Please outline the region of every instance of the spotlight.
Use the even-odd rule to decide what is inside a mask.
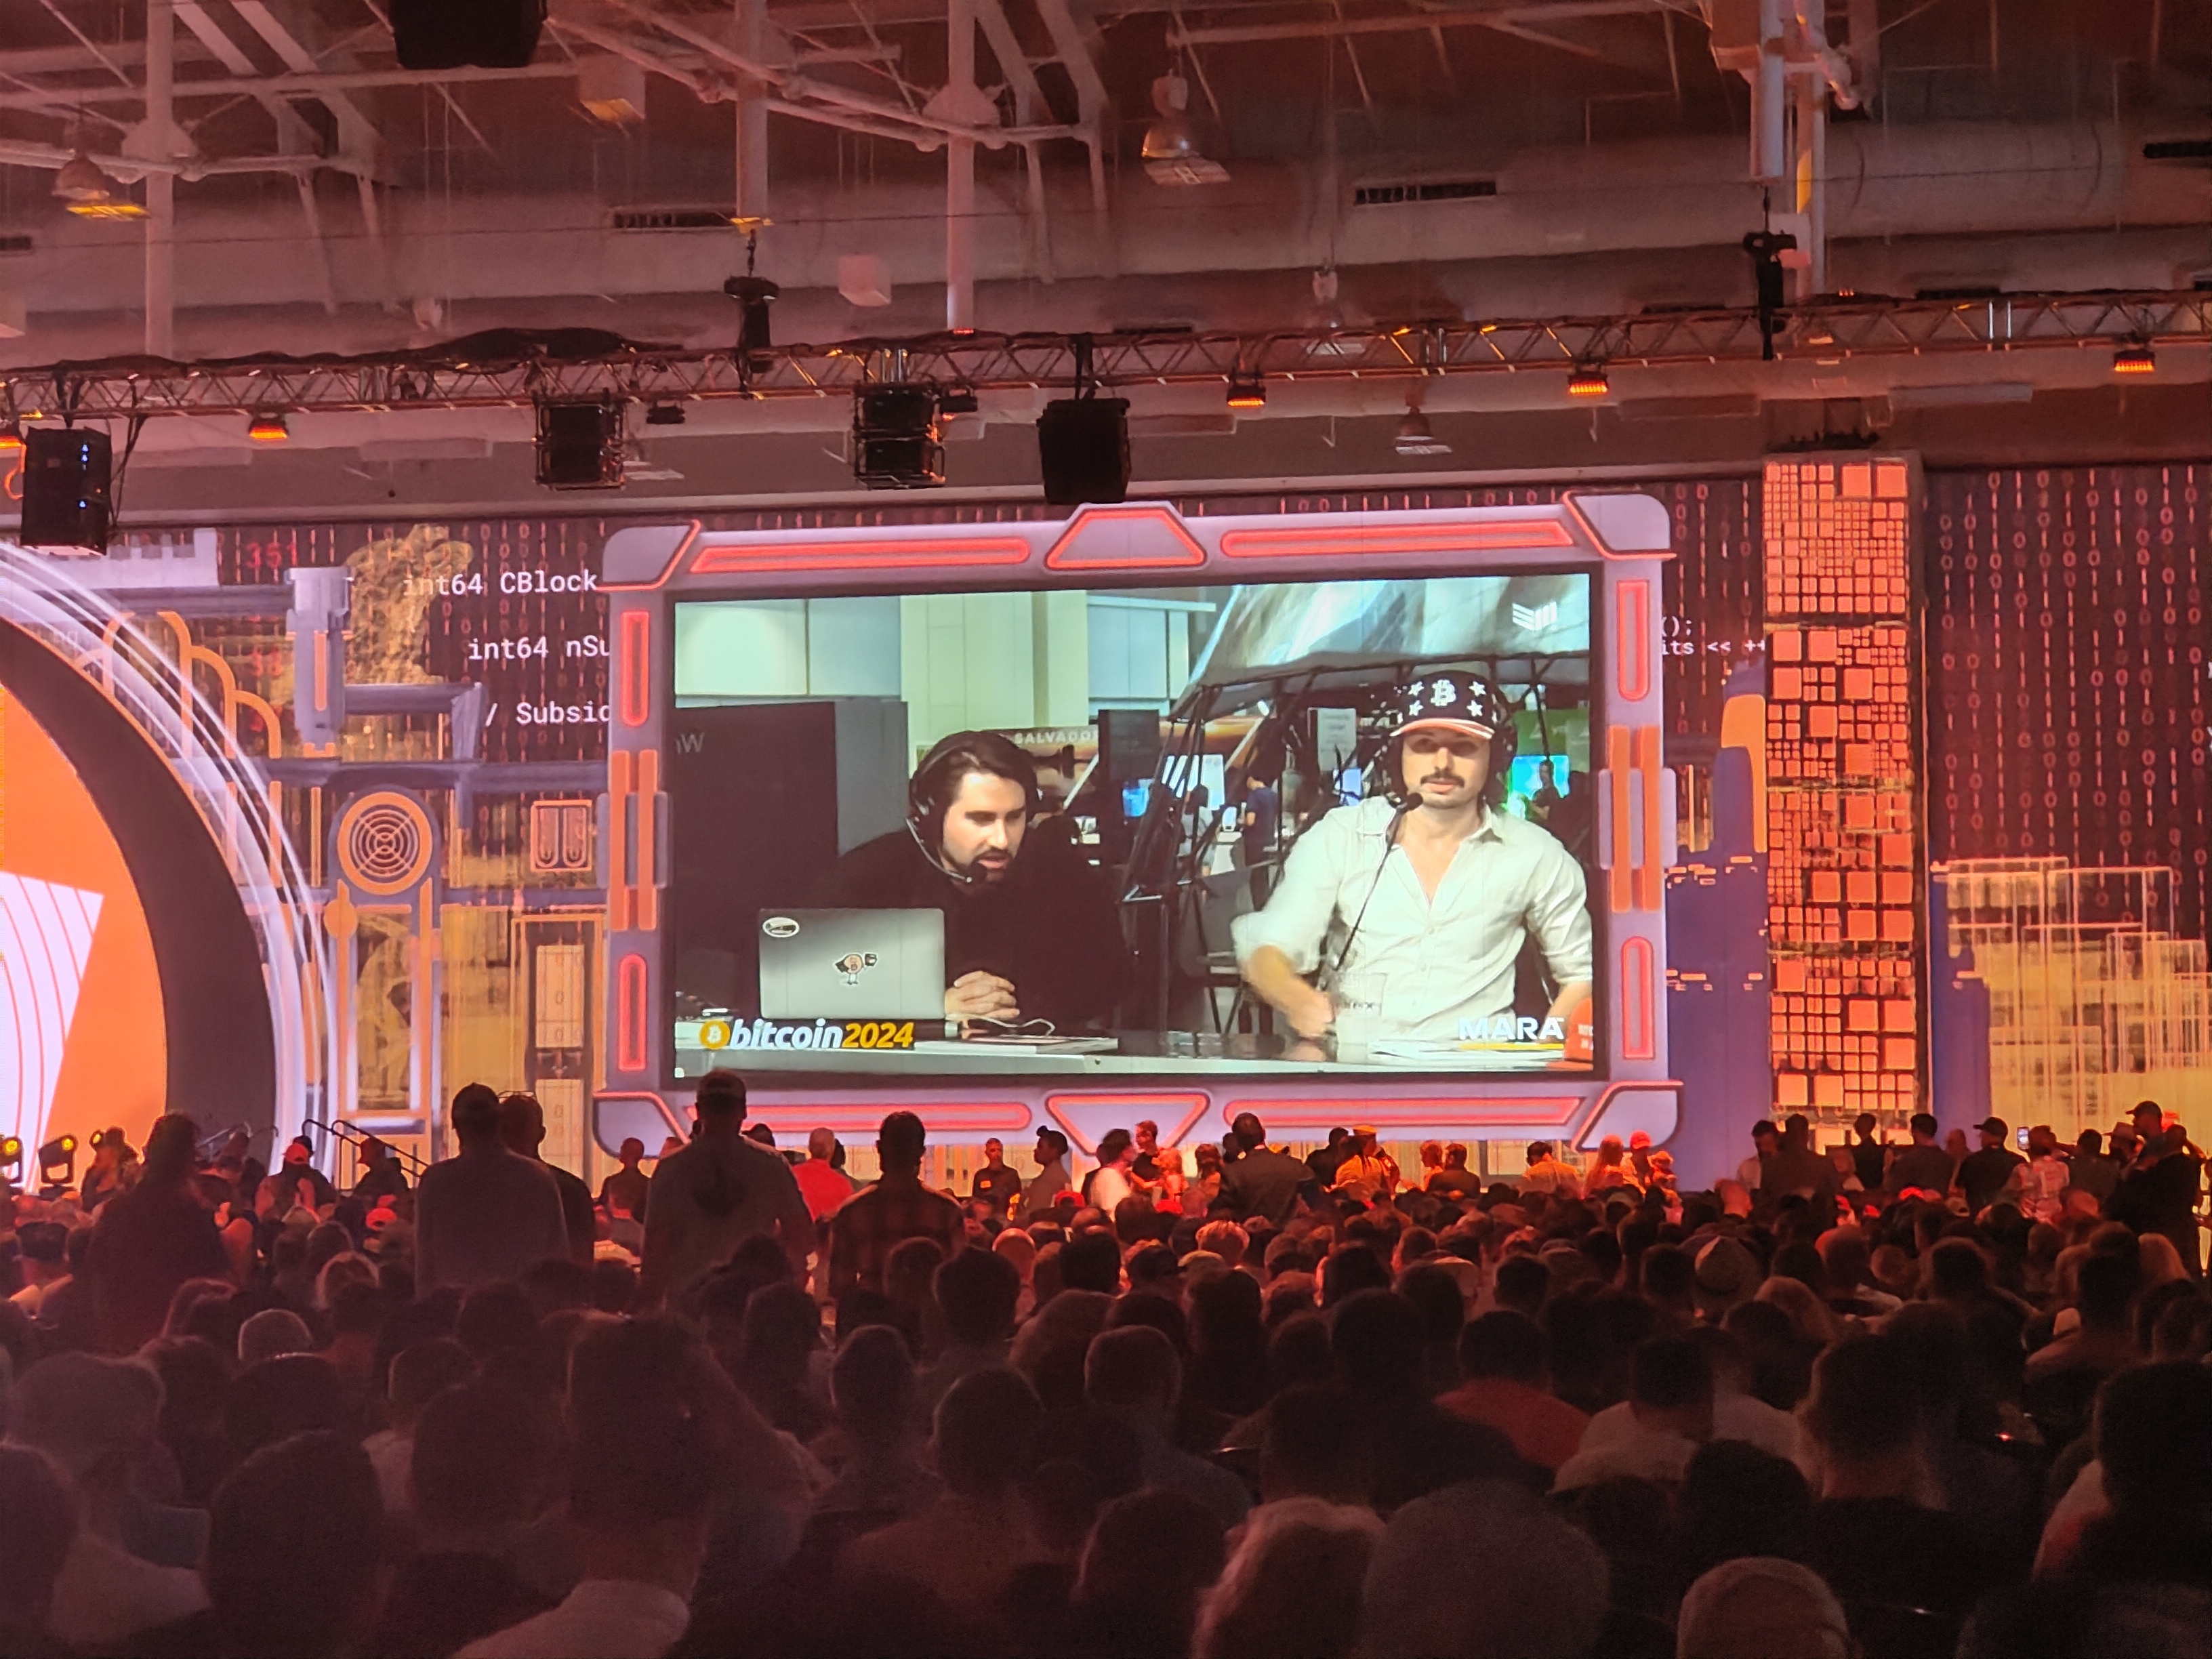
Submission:
[[[20,1177],[23,1155],[23,1144],[19,1136],[9,1135],[0,1139],[0,1172],[4,1172],[4,1179],[0,1179],[0,1195],[11,1190]]]
[[[54,1196],[75,1183],[75,1166],[78,1144],[74,1136],[64,1134],[47,1142],[38,1149],[42,1196]]]
[[[2114,355],[2112,368],[2114,374],[2124,375],[2151,375],[2156,372],[2156,362],[2154,351],[2148,344],[2136,344],[2119,349]]]
[[[26,445],[19,422],[11,418],[0,426],[0,455],[20,455]]]
[[[1158,117],[1143,136],[1141,152],[1147,173],[1156,183],[1171,186],[1192,186],[1227,183],[1227,169],[1200,154],[1193,125],[1188,118],[1188,83],[1181,75],[1172,73],[1154,79],[1151,90]]]
[[[288,442],[289,435],[286,415],[280,412],[263,412],[252,416],[247,430],[249,440],[259,443],[279,444]]]
[[[547,401],[538,404],[536,482],[553,489],[611,489],[623,484],[624,470],[623,402],[614,398],[586,400]]]
[[[1233,410],[1255,410],[1265,407],[1266,393],[1263,378],[1256,373],[1238,370],[1229,377],[1225,401],[1226,406]]]
[[[937,396],[936,405],[940,417],[978,413],[980,406],[977,396],[972,388],[963,387],[942,391]]]
[[[1398,429],[1394,445],[1396,454],[1407,457],[1431,457],[1448,455],[1452,452],[1449,444],[1434,435],[1424,410],[1415,407],[1409,408]]]
[[[646,425],[655,427],[670,427],[684,425],[686,417],[682,404],[673,402],[662,401],[651,404],[644,417]]]
[[[1583,398],[1602,397],[1609,392],[1609,382],[1603,365],[1579,365],[1572,373],[1566,386],[1570,396]]]
[[[931,386],[896,385],[869,387],[855,394],[853,431],[855,479],[868,489],[911,489],[939,486],[945,483],[937,392]]]

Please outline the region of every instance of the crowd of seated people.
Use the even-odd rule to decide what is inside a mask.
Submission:
[[[451,1106],[459,1151],[413,1178],[380,1148],[342,1194],[301,1146],[265,1171],[234,1143],[207,1158],[188,1120],[160,1119],[137,1158],[109,1158],[97,1204],[18,1197],[0,1246],[0,1659],[113,1655],[227,1659],[653,1659],[655,1656],[1521,1659],[1882,1659],[2204,1656],[2212,1646],[2212,1309],[2201,1273],[2201,1154],[2151,1105],[2110,1143],[2033,1134],[2022,1158],[1992,1119],[1979,1152],[1938,1144],[1931,1120],[1892,1148],[1866,1123],[1838,1158],[1816,1151],[1803,1121],[1761,1125],[1736,1176],[1686,1193],[1649,1143],[1533,1148],[1515,1181],[1476,1175],[1462,1147],[1422,1147],[1413,1176],[1363,1127],[1295,1158],[1249,1115],[1189,1167],[1150,1123],[1103,1135],[1087,1160],[1048,1129],[1030,1176],[990,1147],[964,1194],[933,1190],[921,1120],[898,1110],[882,1121],[874,1181],[856,1183],[827,1130],[795,1165],[747,1124],[742,1084],[723,1073],[701,1085],[696,1133],[646,1167],[638,1146],[597,1195],[544,1161],[536,1103],[471,1085]]]

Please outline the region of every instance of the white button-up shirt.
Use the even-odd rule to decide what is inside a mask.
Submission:
[[[1558,840],[1540,827],[1491,809],[1457,848],[1431,902],[1403,847],[1385,842],[1395,810],[1387,799],[1371,799],[1331,811],[1294,843],[1266,908],[1234,919],[1231,938],[1240,964],[1262,946],[1274,946],[1304,975],[1334,960],[1356,919],[1359,924],[1339,981],[1382,981],[1377,1035],[1451,1041],[1462,1036],[1462,1022],[1492,1022],[1512,1011],[1516,961],[1525,938],[1536,940],[1558,984],[1592,978],[1592,931],[1583,871]]]

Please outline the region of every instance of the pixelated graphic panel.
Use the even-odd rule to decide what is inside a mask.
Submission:
[[[1917,1109],[1923,1094],[1923,882],[1918,803],[1918,670],[1907,610],[1912,587],[1911,466],[1901,459],[1769,460],[1762,493],[1767,674],[1768,933],[1774,980],[1770,1010],[1776,1109],[1838,1120],[1869,1109],[1894,1123]]]
[[[1939,861],[2057,857],[2075,866],[2164,866],[2175,872],[2174,933],[2187,939],[2208,938],[2208,865],[2212,865],[2212,688],[2207,683],[2208,590],[2212,579],[2212,466],[2199,465],[1932,473],[1927,485],[1931,857]]]

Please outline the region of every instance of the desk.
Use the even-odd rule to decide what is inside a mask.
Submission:
[[[1110,1052],[1058,1053],[952,1041],[918,1041],[912,1050],[837,1049],[825,1065],[825,1051],[744,1047],[713,1050],[678,1047],[673,1054],[679,1079],[695,1079],[713,1066],[724,1066],[750,1074],[774,1074],[778,1082],[828,1084],[927,1078],[1020,1077],[1097,1078],[1252,1075],[1364,1077],[1448,1074],[1465,1078],[1539,1073],[1579,1081],[1591,1078],[1591,1066],[1562,1061],[1558,1045],[1475,1054],[1442,1053],[1415,1057],[1338,1051],[1334,1041],[1315,1043],[1271,1034],[1124,1031],[1113,1034],[1117,1046]]]

